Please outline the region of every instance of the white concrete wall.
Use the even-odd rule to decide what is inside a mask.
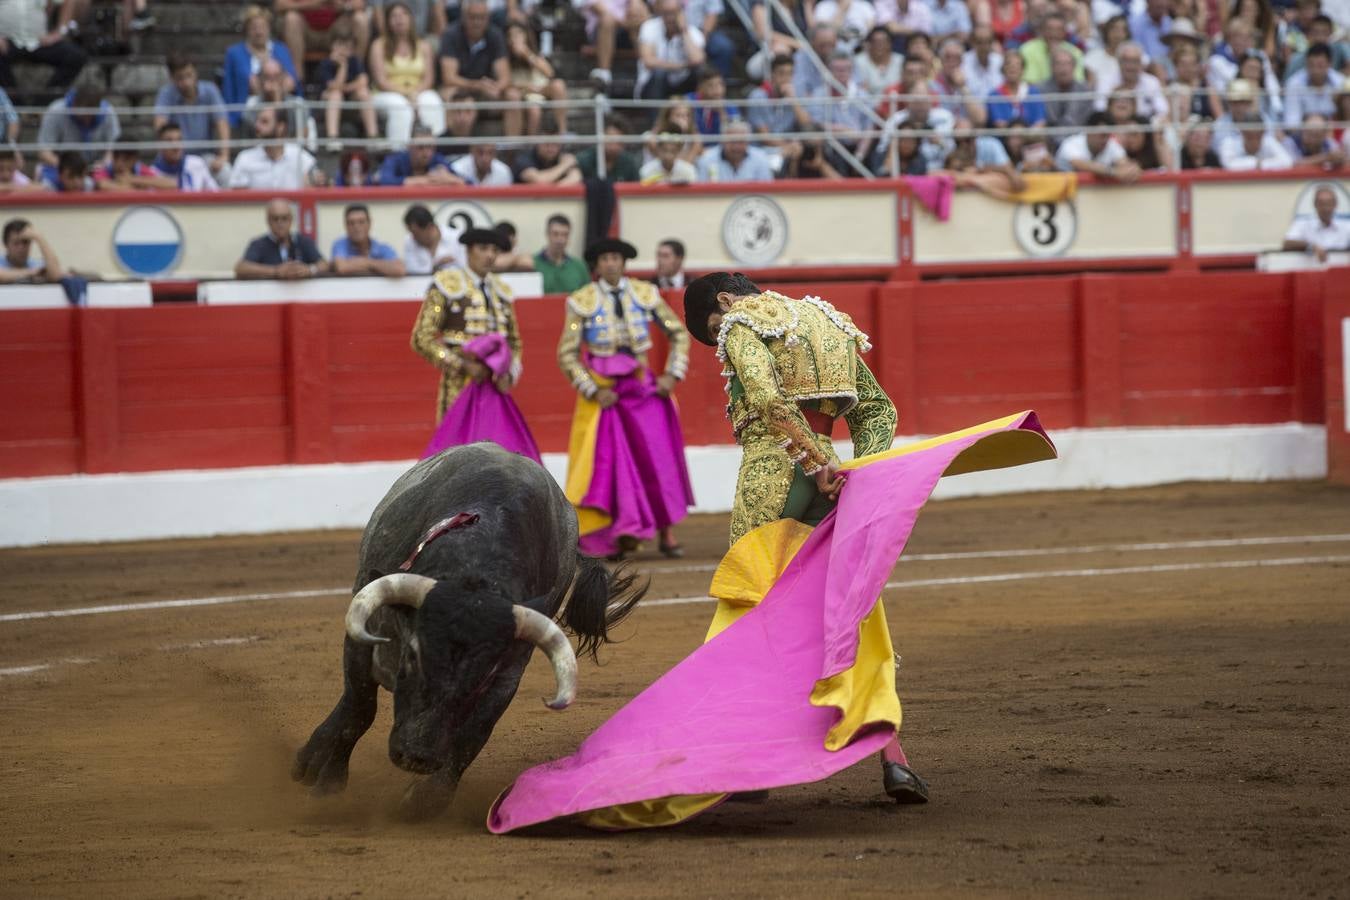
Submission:
[[[363,527],[372,508],[411,461],[182,471],[0,480],[0,546],[184,537]],[[1326,473],[1325,428],[1294,424],[1191,428],[1135,428],[1074,430],[1052,433],[1061,459],[1017,468],[957,476],[941,482],[934,496],[940,498],[1027,491],[1120,488],[1188,481],[1262,481],[1322,478]],[[700,513],[729,510],[740,453],[734,446],[689,447],[687,457]],[[567,462],[561,454],[546,454],[545,465],[561,482]]]

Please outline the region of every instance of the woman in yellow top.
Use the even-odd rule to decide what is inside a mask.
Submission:
[[[371,45],[369,70],[376,92],[373,99],[376,111],[386,119],[386,133],[395,150],[405,149],[410,139],[415,109],[418,120],[439,137],[446,129],[445,109],[439,95],[434,89],[435,66],[431,47],[417,32],[411,8],[404,2],[395,2],[386,7],[384,29]]]

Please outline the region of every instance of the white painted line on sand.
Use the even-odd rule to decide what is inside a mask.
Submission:
[[[62,659],[51,662],[4,668],[0,668],[0,677],[13,676],[31,674],[50,669],[59,665],[86,665],[96,662],[97,658],[88,658],[76,657]]]
[[[52,610],[42,610],[0,615],[0,622],[10,622],[52,618],[132,612],[170,608],[198,607],[256,601],[286,600],[349,594],[351,589],[345,587],[312,590],[220,596],[106,605]]]
[[[893,581],[883,587],[888,590],[894,589],[965,585],[1066,577],[1092,577],[1173,572],[1345,563],[1350,563],[1350,555],[1319,556],[1195,563],[1162,564],[1142,566],[1056,570],[926,579]],[[682,598],[665,598],[641,601],[640,607],[668,606],[712,602],[712,597],[686,597]]]
[[[932,553],[905,554],[900,559],[900,563],[973,559],[994,559],[1117,552],[1140,552],[1325,543],[1337,543],[1350,542],[1350,534],[1323,534],[1299,536],[1269,536],[1261,537],[1116,544],[1084,545],[1080,546]],[[717,564],[682,564],[644,568],[644,572],[651,574],[715,571]]]

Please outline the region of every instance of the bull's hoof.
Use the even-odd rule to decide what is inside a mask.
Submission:
[[[438,817],[448,809],[455,793],[455,785],[442,778],[432,776],[412,783],[405,792],[398,808],[398,814],[401,819],[408,822],[424,822]]]
[[[350,748],[341,747],[337,741],[325,733],[325,727],[321,726],[302,749],[298,751],[291,769],[291,779],[313,789],[313,796],[323,796],[338,793],[344,790],[347,784]]]

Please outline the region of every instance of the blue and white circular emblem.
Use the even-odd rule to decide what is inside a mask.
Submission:
[[[114,257],[120,268],[129,275],[142,278],[148,278],[173,272],[181,259],[185,243],[182,230],[175,218],[163,208],[152,206],[136,206],[127,209],[114,227],[113,238]]]

